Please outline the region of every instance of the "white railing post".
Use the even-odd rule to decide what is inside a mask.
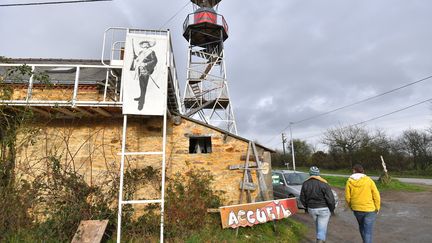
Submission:
[[[121,224],[122,212],[123,196],[123,192],[124,172],[125,152],[126,142],[127,120],[127,115],[124,115],[123,125],[122,140],[121,156],[120,175],[119,195],[118,200],[118,208],[117,237],[117,243],[121,243]]]
[[[34,77],[35,66],[32,66],[32,73],[29,79],[29,83],[26,99],[26,101],[29,101],[32,97],[32,92]]]
[[[107,92],[109,81],[109,74],[110,70],[108,68],[106,71],[106,77],[104,91],[103,101],[105,102],[106,100]]]
[[[75,107],[76,105],[78,89],[79,82],[80,70],[80,66],[76,66],[76,73],[75,77],[74,88],[72,100],[72,107]]]

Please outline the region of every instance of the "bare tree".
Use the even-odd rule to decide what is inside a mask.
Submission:
[[[408,155],[412,157],[413,164],[416,170],[423,170],[427,168],[431,164],[432,154],[432,137],[429,132],[414,129],[410,129],[403,132],[403,133],[400,139],[401,146]]]
[[[345,159],[348,159],[349,163],[352,168],[353,164],[353,156],[354,152],[358,151],[361,147],[369,143],[373,138],[370,134],[365,128],[358,126],[350,126],[346,127],[340,127],[329,129],[325,132],[324,137],[322,142],[328,146],[332,150],[339,151],[343,153]]]

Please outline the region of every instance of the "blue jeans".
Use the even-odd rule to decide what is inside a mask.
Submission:
[[[316,236],[317,240],[321,240],[325,241],[326,239],[327,228],[331,213],[330,212],[329,208],[325,207],[323,208],[308,208],[309,213],[312,217],[315,223],[316,231]]]
[[[373,227],[375,222],[376,216],[376,212],[367,212],[353,211],[356,218],[358,222],[359,226],[360,233],[364,243],[372,243],[372,241]]]

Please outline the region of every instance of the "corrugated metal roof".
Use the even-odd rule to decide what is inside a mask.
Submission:
[[[0,60],[0,63],[22,64],[68,64],[75,65],[79,64],[84,65],[102,65],[102,63],[100,59],[72,59],[50,58],[5,58],[4,60]],[[105,62],[109,62],[108,60]]]
[[[19,58],[15,59],[9,59],[0,63],[20,64],[24,64],[28,65],[35,64],[53,64],[53,67],[36,67],[34,72],[41,73],[45,73],[49,75],[50,82],[56,84],[70,85],[74,85],[75,78],[76,68],[73,67],[69,68],[65,67],[59,68],[54,66],[57,65],[102,65],[100,60],[67,59],[53,59],[31,58]],[[88,85],[93,84],[95,85],[105,80],[106,76],[106,70],[101,68],[80,67],[80,84],[84,84]],[[23,76],[19,80],[14,79],[7,79],[3,82],[10,83],[23,83],[27,82],[29,77]],[[5,73],[9,67],[0,66],[0,74]]]

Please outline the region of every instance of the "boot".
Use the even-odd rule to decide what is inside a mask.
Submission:
[[[143,108],[144,104],[144,100],[142,98],[140,101],[139,99],[138,106],[138,110],[140,110],[140,112]]]
[[[317,239],[316,243],[325,243],[325,241],[323,240]]]

